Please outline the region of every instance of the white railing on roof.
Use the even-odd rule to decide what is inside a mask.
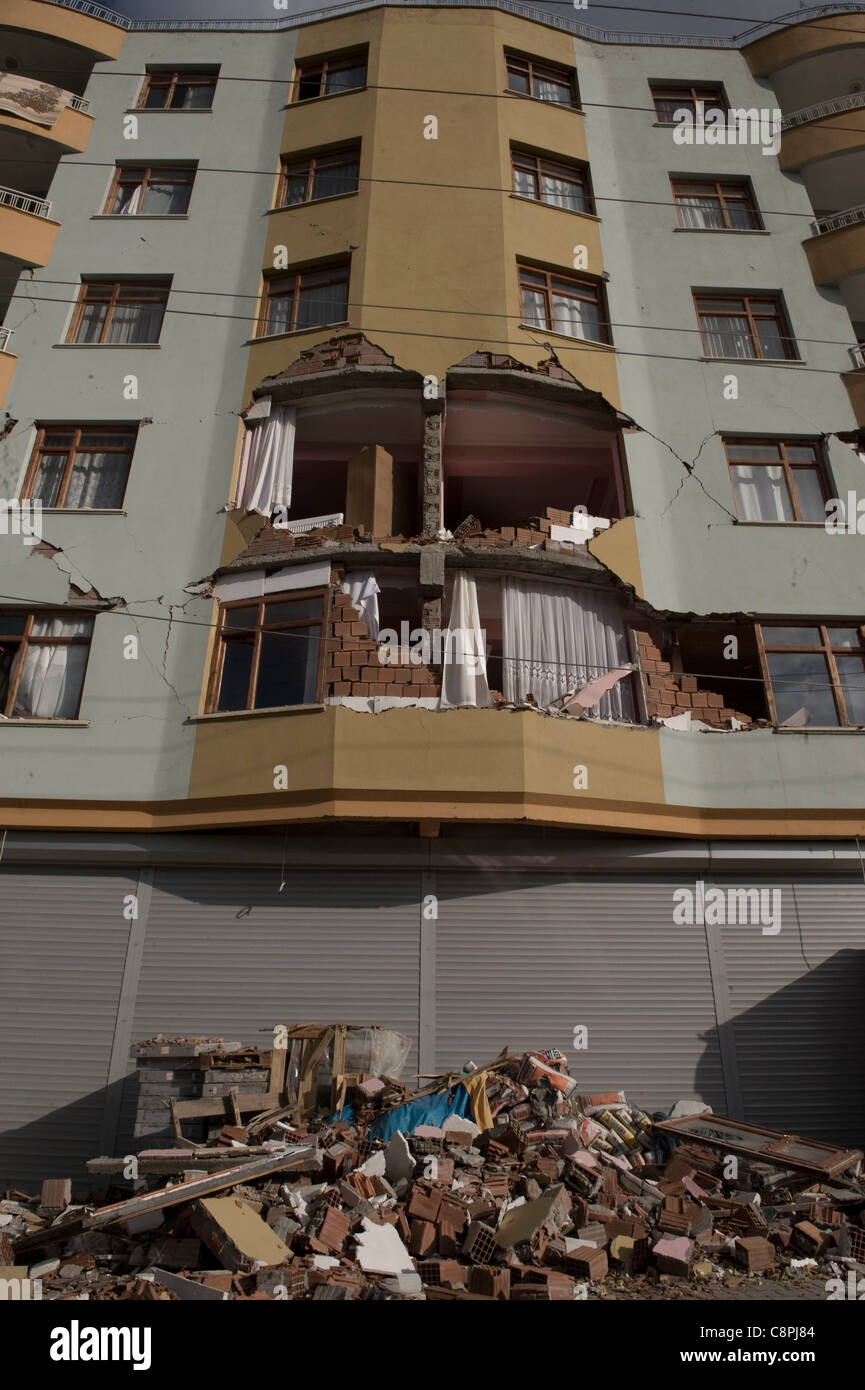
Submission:
[[[87,0],[48,0],[48,2],[100,19],[131,32],[162,31],[208,31],[267,32],[293,29],[324,19],[384,5],[392,5],[401,9],[414,5],[430,7],[489,8],[503,10],[576,35],[588,40],[602,43],[728,49],[736,49],[740,46],[736,38],[605,30],[509,0],[358,0],[279,19],[132,19]],[[827,16],[848,13],[865,13],[865,5],[858,3],[839,3],[818,6],[802,11],[795,21],[796,25]],[[749,27],[748,34],[761,30],[771,31],[792,26],[768,20]]]
[[[860,343],[849,348],[848,350],[855,368],[865,368],[865,343]]]
[[[833,214],[817,218],[813,224],[816,234],[832,232],[857,223],[865,222],[865,203]]]
[[[783,117],[781,123],[782,130],[790,129],[827,116],[847,112],[865,106],[865,92],[858,92],[825,100],[812,106],[795,111]]]
[[[0,205],[11,207],[16,210],[40,217],[49,218],[52,206],[51,202],[10,188],[0,186]]]
[[[11,328],[0,326],[0,352],[7,352],[9,341],[12,335],[13,331]]]

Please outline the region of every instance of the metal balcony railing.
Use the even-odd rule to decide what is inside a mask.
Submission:
[[[865,221],[865,203],[818,219],[812,224],[815,235],[835,231],[854,224]]]
[[[0,352],[8,352],[9,348],[8,346],[13,332],[11,328],[0,326]]]
[[[29,195],[13,189],[0,186],[0,205],[11,207],[16,210],[49,219],[52,205],[50,201]]]
[[[848,349],[854,368],[858,369],[865,368],[865,343],[860,343]]]
[[[865,92],[858,92],[826,100],[809,107],[798,110],[782,117],[781,126],[782,130],[788,130],[827,116],[851,111],[865,106]]]
[[[355,0],[281,19],[131,19],[89,0],[49,0],[49,2],[107,22],[128,31],[230,31],[262,32],[294,29],[325,19],[386,5],[403,9],[414,4],[438,7],[489,8],[509,12],[594,42],[615,44],[727,49],[737,49],[741,45],[737,38],[604,30],[511,0]],[[865,12],[865,5],[858,3],[839,3],[807,8],[795,22],[800,23],[831,15]],[[770,32],[786,26],[770,20],[753,24],[741,37],[752,43],[757,31]]]
[[[68,105],[73,109],[85,114],[89,114],[91,108],[91,104],[88,98],[69,93],[68,101]]]

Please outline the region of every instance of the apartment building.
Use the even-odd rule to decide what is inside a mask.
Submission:
[[[748,44],[610,33],[513,4],[373,4],[296,20],[133,23],[85,1],[10,0],[0,30],[1,494],[6,501],[0,543],[0,931],[8,1005],[0,1015],[4,1096],[0,1172],[19,1180],[130,1145],[129,1044],[154,1033],[262,1037],[280,1020],[381,1022],[413,1037],[410,1071],[428,1073],[508,1046],[577,1045],[572,1068],[588,1088],[623,1087],[648,1110],[696,1093],[722,1112],[853,1143],[865,1082],[859,1026],[865,922],[865,587],[855,521],[865,459],[865,213],[865,9],[833,6]],[[826,529],[827,504],[853,498],[853,528]]]

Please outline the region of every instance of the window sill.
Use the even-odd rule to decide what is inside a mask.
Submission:
[[[771,234],[766,228],[688,228],[677,226],[673,230],[678,233],[719,234],[729,234],[738,236],[747,235],[755,235],[770,236]]]
[[[778,734],[791,735],[810,733],[825,734],[860,734],[865,733],[865,726],[819,726],[785,727],[777,724],[773,731]]]
[[[524,331],[534,333],[543,333],[556,339],[562,343],[614,353],[615,349],[613,345],[601,341],[587,339],[559,333],[552,329],[520,323],[518,327]]]
[[[356,196],[360,190],[356,188],[341,194],[329,195],[323,198],[311,199],[301,203],[286,205],[281,205],[268,209],[268,215],[283,212],[290,212],[298,208],[317,206],[321,204],[330,203]]]
[[[168,221],[175,222],[183,220],[189,220],[189,214],[124,214],[120,213],[106,214],[92,214],[90,220],[109,220],[117,222],[126,222],[133,223],[145,221]]]
[[[585,116],[585,110],[580,106],[567,103],[562,103],[550,101],[530,93],[520,93],[506,87],[503,91],[504,95],[518,99],[536,102],[544,106],[562,110]]]
[[[749,367],[757,365],[767,367],[773,367],[784,366],[788,367],[807,366],[806,360],[797,358],[793,359],[784,358],[774,359],[730,357],[708,357],[704,355],[695,359],[706,364],[718,363],[737,364],[741,366]]]
[[[598,215],[591,213],[568,208],[563,208],[558,205],[539,198],[537,199],[515,193],[508,195],[515,200],[534,205],[551,208],[557,211],[563,212],[600,223],[601,219]]]
[[[61,507],[41,507],[41,514],[59,516],[75,515],[96,516],[127,516],[127,512],[122,509],[69,508]],[[20,499],[24,501],[38,501],[38,499]]]
[[[192,115],[211,114],[214,108],[183,108],[135,107],[126,109],[124,114],[171,115]]]
[[[809,528],[825,530],[825,520],[811,522],[791,520],[773,520],[767,519],[745,520],[737,518],[735,525],[751,527],[774,527],[791,526],[799,528]]]
[[[326,706],[320,702],[302,705],[283,707],[273,707],[251,710],[221,711],[194,716],[190,716],[186,722],[194,724],[224,720],[241,720],[313,712],[323,712]]]
[[[275,342],[287,339],[296,338],[305,334],[314,333],[336,328],[350,328],[350,320],[342,320],[276,334],[261,335],[246,340],[244,345],[251,345]]]
[[[289,110],[295,107],[306,107],[313,104],[368,90],[368,85],[366,83],[356,88],[348,88],[338,91],[320,94],[319,96],[293,100],[285,104],[282,109]]]
[[[142,349],[151,350],[160,349],[162,345],[158,343],[143,342],[139,343],[111,343],[95,344],[79,343],[56,343],[51,346],[56,349],[117,350]]]
[[[32,718],[20,717],[0,717],[0,728],[16,726],[32,727],[90,728],[91,721],[87,719],[64,719]]]

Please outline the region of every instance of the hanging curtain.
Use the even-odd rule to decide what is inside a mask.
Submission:
[[[530,692],[541,707],[586,685],[589,681],[630,663],[621,604],[613,595],[586,588],[572,589],[511,578],[503,579],[503,692],[507,700],[520,704]],[[634,720],[633,698],[629,683],[620,683],[601,698],[594,712],[602,719]]]
[[[461,570],[455,580],[448,628],[445,639],[440,708],[485,707],[492,704],[486,676],[486,652],[485,639],[480,626],[476,580]]]
[[[248,431],[245,441],[240,484],[238,489],[237,506],[248,511],[256,511],[268,517],[278,508],[288,510],[291,504],[295,435],[296,431],[296,409],[292,406],[276,407],[262,425]]]
[[[731,468],[737,508],[740,519],[744,521],[790,521],[794,519],[783,468],[779,466],[755,466],[737,464]]]
[[[602,339],[600,312],[598,306],[586,301],[553,294],[553,327],[557,332],[570,336],[598,341]]]
[[[49,642],[28,645],[16,693],[13,715],[49,718],[76,718],[90,643],[75,645],[53,645]],[[93,619],[45,617],[33,621],[32,637],[85,637],[92,633]]]
[[[373,574],[366,572],[354,572],[346,575],[341,587],[342,591],[350,596],[353,606],[367,626],[370,635],[374,640],[378,639],[380,625],[378,596],[381,590]]]
[[[722,357],[754,358],[755,354],[748,320],[745,316],[701,314],[701,323],[707,356]]]
[[[139,183],[134,185],[121,185],[118,189],[115,212],[124,215],[136,215],[140,210],[142,185]]]
[[[706,196],[692,195],[685,196],[678,195],[676,200],[680,212],[681,224],[684,228],[707,229],[723,229],[725,224],[718,199]]]
[[[115,452],[103,452],[93,451],[77,453],[64,504],[65,509],[117,509],[121,507],[128,476],[129,457]]]

